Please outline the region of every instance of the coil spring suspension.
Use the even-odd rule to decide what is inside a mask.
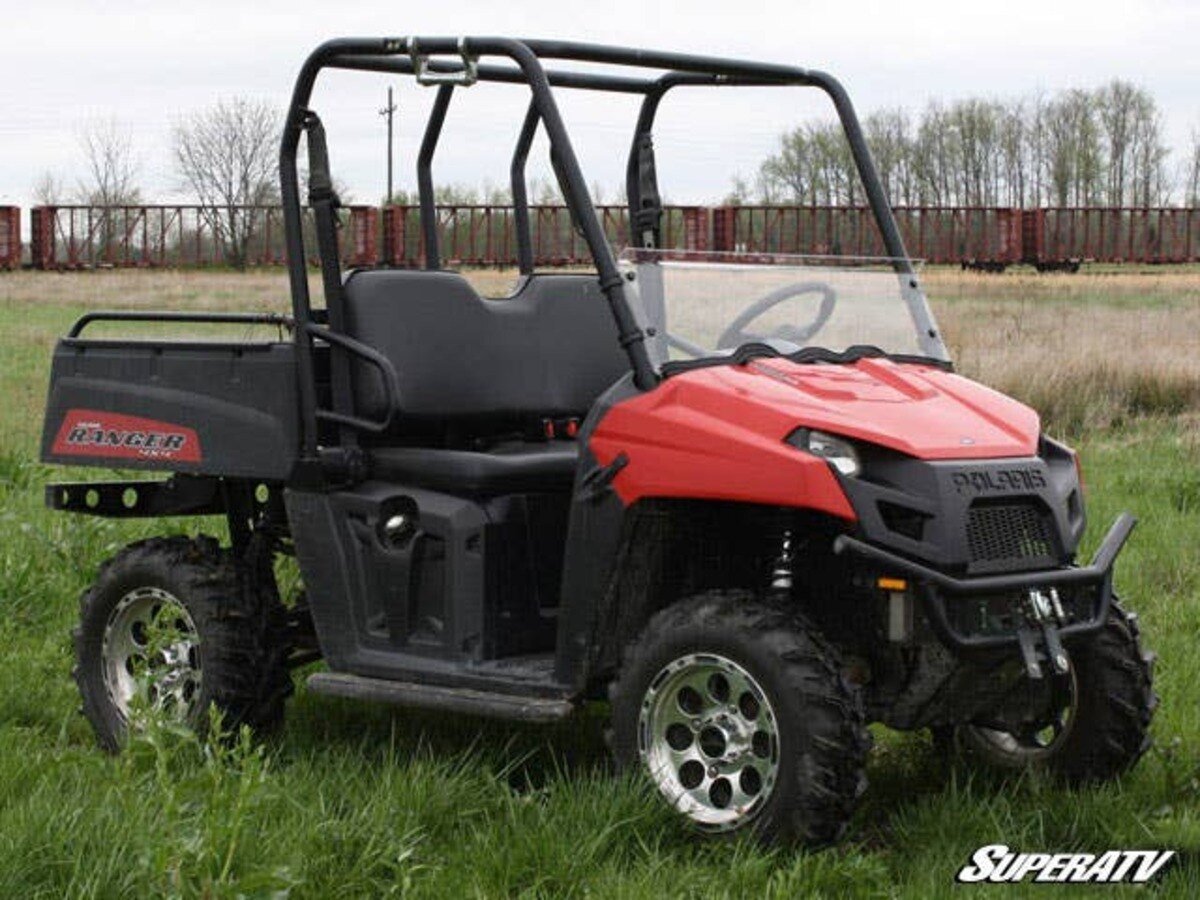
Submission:
[[[795,557],[795,544],[791,529],[785,529],[780,536],[779,551],[773,562],[770,577],[770,592],[777,596],[789,596],[792,590],[794,579],[793,572]]]

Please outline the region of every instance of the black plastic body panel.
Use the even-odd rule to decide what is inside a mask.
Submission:
[[[502,665],[498,662],[525,655],[547,658],[555,646],[557,599],[567,495],[514,495],[480,500],[372,480],[344,492],[285,490],[286,509],[321,650],[331,670],[363,676],[561,696],[570,692],[553,680],[549,666]],[[407,516],[412,524],[403,531],[389,533],[388,523]]]
[[[974,575],[1018,569],[1051,569],[1072,561],[1086,524],[1077,472],[1069,454],[1044,441],[1042,457],[983,460],[922,460],[871,447],[862,448],[862,473],[857,477],[838,476],[858,519],[858,535],[870,543],[908,556],[945,571]],[[1000,503],[1031,504],[1047,522],[1050,550],[1040,559],[1014,560],[1012,568],[973,560],[968,541],[968,517],[973,506]],[[890,510],[902,521],[920,522],[920,529],[901,527],[887,517]]]
[[[501,497],[489,502],[486,507],[489,520],[485,537],[486,557],[485,657],[492,659],[547,652],[555,646],[558,618],[559,594],[568,521],[569,493],[556,494],[524,494]]]
[[[562,579],[562,599],[556,658],[556,679],[582,688],[586,683],[590,652],[595,644],[597,623],[602,621],[611,584],[619,568],[623,533],[627,519],[627,509],[611,486],[612,478],[599,464],[587,446],[592,433],[611,407],[639,393],[631,374],[619,380],[598,399],[582,425],[578,437],[581,449],[571,502]]]
[[[287,343],[192,343],[71,339],[60,340],[54,352],[40,457],[47,462],[112,468],[172,471],[278,481],[288,479],[298,455],[299,423],[294,345]],[[195,461],[152,455],[106,455],[104,445],[86,453],[55,452],[63,423],[74,409],[169,423],[194,432],[199,445]]]

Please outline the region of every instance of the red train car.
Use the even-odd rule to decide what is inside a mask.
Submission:
[[[0,210],[0,269],[14,269],[20,267],[22,254],[20,208],[13,206],[2,206]]]
[[[894,214],[910,255],[928,262],[997,271],[1022,263],[1044,270],[1076,270],[1082,262],[1158,264],[1200,262],[1200,208],[1087,208],[897,207]],[[32,210],[32,262],[38,269],[229,265],[233,257],[227,239],[237,222],[251,222],[253,235],[240,250],[243,265],[258,266],[283,264],[282,228],[277,207],[248,207],[235,210],[160,205],[105,208],[82,206],[39,207]],[[866,206],[746,205],[742,206],[665,206],[662,220],[663,246],[671,249],[871,258],[883,255],[882,243]],[[346,208],[341,249],[345,265],[413,267],[424,264],[423,238],[416,206],[393,205],[380,209],[359,205]],[[512,206],[469,204],[437,207],[438,242],[446,259],[456,265],[511,266],[517,264],[516,219]],[[529,206],[533,261],[540,266],[586,265],[590,259],[564,205]],[[19,210],[0,206],[0,268],[20,265]],[[597,208],[609,242],[618,247],[630,243],[626,208],[610,205]]]

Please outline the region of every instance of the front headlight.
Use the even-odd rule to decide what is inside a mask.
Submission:
[[[842,438],[820,431],[801,428],[788,437],[788,442],[802,450],[825,460],[837,470],[840,474],[851,477],[857,476],[861,469],[858,453],[850,442]]]

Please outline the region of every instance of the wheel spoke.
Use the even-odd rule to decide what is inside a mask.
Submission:
[[[670,751],[668,754],[669,767],[677,774],[684,764],[691,761],[696,761],[706,768],[704,760],[694,744],[689,749],[682,751]]]
[[[730,706],[737,707],[741,698],[745,693],[753,695],[757,692],[745,676],[737,672],[729,674],[730,690],[730,694],[728,702]]]
[[[731,774],[730,779],[733,789],[733,793],[730,806],[744,811],[757,801],[769,787],[768,782],[760,767],[750,764]]]
[[[690,715],[680,709],[677,699],[666,704],[660,716],[656,720],[661,736],[665,735],[667,729],[672,725],[679,724],[693,731],[695,730],[695,724],[701,717],[697,715]]]
[[[711,697],[708,682],[710,673],[706,671],[697,671],[685,679],[680,685],[680,689],[689,688],[696,692],[699,696],[702,704],[698,714],[701,719],[709,715],[721,705]]]

